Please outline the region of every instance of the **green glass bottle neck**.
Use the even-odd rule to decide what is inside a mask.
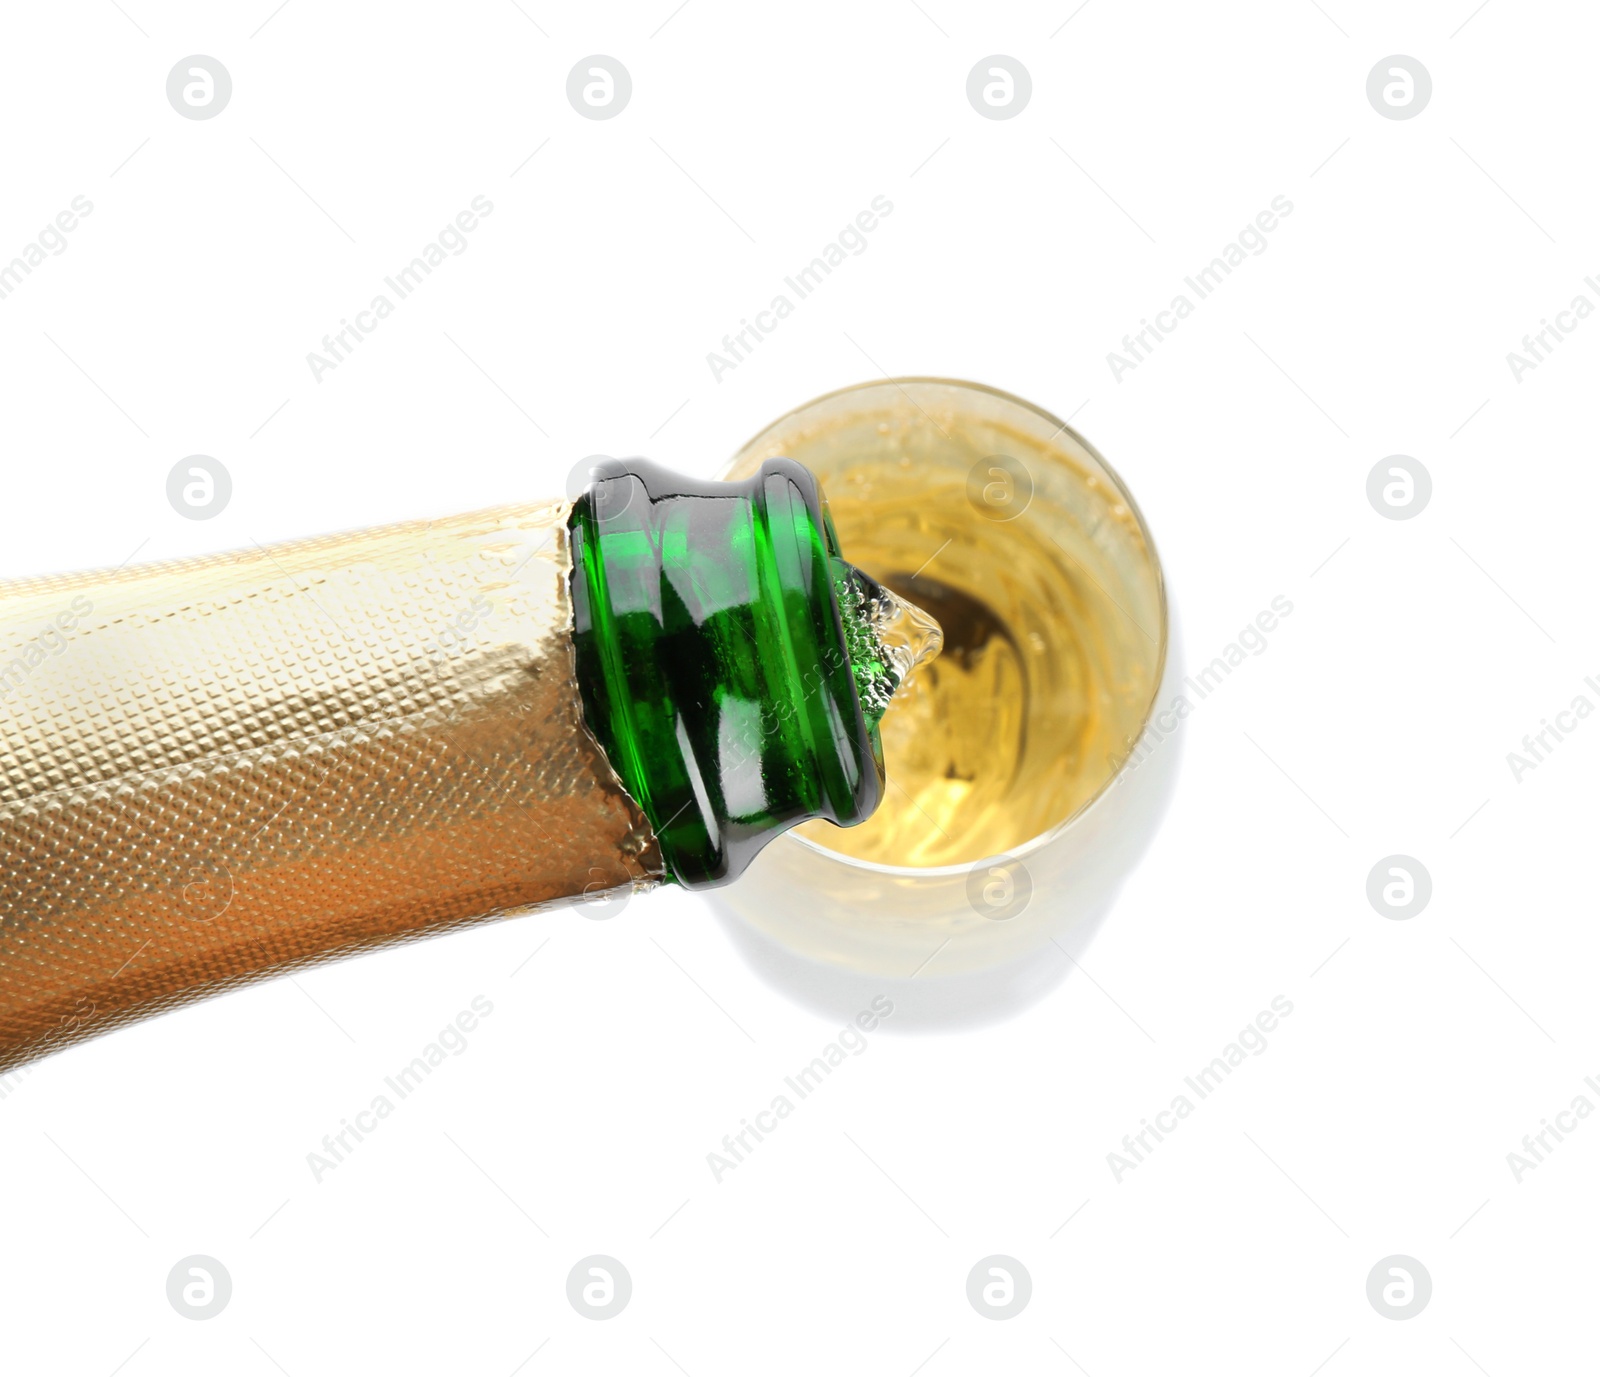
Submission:
[[[820,817],[848,827],[873,813],[885,788],[877,722],[894,686],[866,618],[873,585],[842,559],[814,476],[795,462],[774,458],[747,481],[724,483],[688,480],[644,460],[610,461],[574,506],[570,519],[576,668],[588,726],[656,832],[670,877],[689,887],[711,887],[734,879],[769,839],[798,822]]]

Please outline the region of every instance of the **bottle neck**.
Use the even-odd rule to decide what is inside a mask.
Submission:
[[[885,782],[877,726],[890,669],[862,619],[871,587],[841,557],[816,479],[792,460],[772,459],[750,480],[722,483],[685,479],[645,460],[611,461],[574,506],[570,519],[575,660],[587,724],[627,789],[655,829],[669,877],[690,888],[712,887],[735,879],[768,840],[799,822],[820,817],[845,827],[866,820],[880,801]]]

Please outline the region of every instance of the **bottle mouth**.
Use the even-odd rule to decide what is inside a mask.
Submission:
[[[896,625],[884,591],[842,561],[815,477],[793,461],[771,458],[743,482],[705,482],[685,478],[637,458],[604,464],[571,512],[573,645],[586,722],[610,764],[654,828],[670,878],[690,888],[714,887],[736,878],[768,840],[812,817],[849,827],[870,817],[883,796],[884,776],[877,722],[909,664],[901,636],[881,641],[875,628]]]

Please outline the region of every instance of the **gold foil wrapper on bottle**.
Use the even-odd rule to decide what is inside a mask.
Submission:
[[[579,896],[655,883],[664,872],[653,833],[586,731],[573,670],[566,503],[507,508],[175,563],[0,584],[0,1070],[139,1017],[278,972]]]

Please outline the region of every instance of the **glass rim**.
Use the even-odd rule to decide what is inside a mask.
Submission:
[[[1137,731],[1121,764],[1107,775],[1096,790],[1067,816],[1008,851],[991,853],[1019,860],[1048,846],[1100,804],[1126,772],[1153,720],[1166,672],[1170,645],[1170,618],[1164,568],[1149,524],[1123,477],[1081,433],[1047,409],[1003,389],[967,380],[929,375],[906,375],[856,383],[827,392],[791,409],[753,434],[734,454],[742,455],[756,440],[822,403],[866,390],[908,384],[933,385],[984,393],[1025,409],[1057,428],[1045,443],[1051,444],[1064,434],[1081,447],[1103,471],[1119,499],[1127,506],[1148,552],[1155,577],[1159,628],[1156,665],[1151,691]],[[851,869],[893,878],[934,880],[968,875],[983,859],[931,867],[898,865],[852,857],[791,830],[773,841],[775,845],[791,841]]]

